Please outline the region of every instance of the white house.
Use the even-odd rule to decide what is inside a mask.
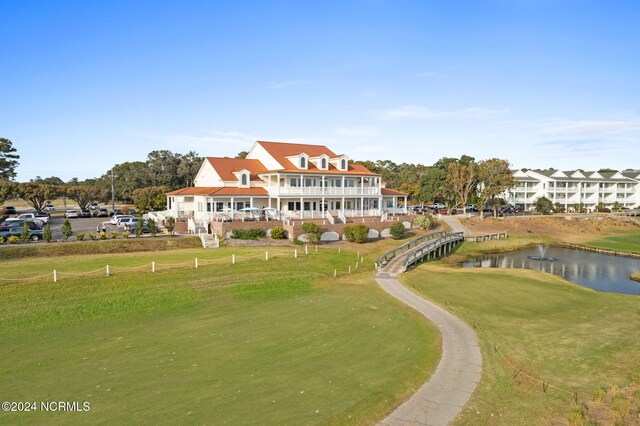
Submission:
[[[616,202],[619,207],[632,208],[640,206],[640,171],[608,172],[588,172],[579,170],[563,171],[551,169],[547,170],[523,170],[514,171],[514,176],[517,182],[516,187],[507,192],[505,198],[510,204],[523,206],[526,211],[532,209],[537,199],[544,196],[554,203],[559,203],[568,211],[579,206],[593,210],[599,205],[609,208],[613,207]]]
[[[167,213],[175,217],[186,217],[204,221],[231,220],[248,216],[274,218],[320,218],[330,216],[337,218],[361,216],[380,216],[386,213],[406,213],[407,194],[386,188],[379,174],[374,173],[361,165],[352,163],[346,155],[338,155],[325,146],[316,145],[258,141],[253,145],[246,158],[230,158],[206,157],[194,180],[194,186],[180,189],[167,193]]]

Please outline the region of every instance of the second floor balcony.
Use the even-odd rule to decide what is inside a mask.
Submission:
[[[270,196],[310,196],[314,197],[345,196],[362,196],[381,195],[381,189],[378,187],[363,187],[359,186],[347,187],[323,187],[319,186],[301,187],[296,187],[287,186],[283,187],[277,187],[267,188]]]

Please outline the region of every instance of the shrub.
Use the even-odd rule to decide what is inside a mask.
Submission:
[[[321,227],[317,223],[313,222],[306,222],[302,224],[302,230],[304,234],[308,234],[310,242],[314,242],[319,241],[323,231]]]
[[[118,237],[119,233],[119,232],[114,230],[110,232],[110,235],[112,239],[116,239]]]
[[[152,219],[150,217],[147,221],[148,228],[151,235],[155,237],[157,233],[158,229],[156,222]]]
[[[437,226],[438,222],[436,218],[434,216],[430,215],[423,215],[415,218],[413,224],[423,229],[424,230],[432,228],[436,226]]]
[[[235,239],[250,240],[256,240],[262,238],[266,236],[266,231],[261,229],[255,228],[245,230],[233,229],[231,234],[231,238]]]
[[[131,235],[130,234],[128,231],[124,231],[122,235],[124,239],[125,238],[127,238]]]
[[[7,240],[10,244],[17,244],[20,239],[19,237],[15,235],[12,235],[8,237]]]
[[[21,233],[20,238],[22,241],[26,241],[30,238],[31,232],[27,221],[24,221]]]
[[[106,240],[107,238],[107,233],[105,232],[101,232],[100,231],[99,236],[101,240]]]
[[[271,238],[276,240],[281,239],[285,239],[286,237],[286,232],[283,228],[276,226],[274,226],[271,230]]]
[[[62,236],[65,241],[73,234],[71,224],[68,219],[66,219],[61,227]]]
[[[583,425],[585,417],[584,408],[580,406],[571,409],[567,417],[568,425],[573,426]]]
[[[77,232],[76,237],[78,241],[82,241],[83,240],[85,235],[83,234],[85,233],[78,233]]]
[[[175,227],[175,222],[176,224],[175,218],[171,216],[166,217],[165,226],[166,227],[168,232],[172,235]]]
[[[403,238],[405,233],[405,228],[402,222],[394,222],[390,227],[390,231],[392,238],[398,240]]]
[[[98,237],[96,235],[92,233],[88,233],[88,237],[92,240],[94,240]]]
[[[539,212],[543,214],[548,215],[552,213],[553,211],[553,203],[548,198],[544,197],[541,197],[536,200],[535,205],[535,211]]]
[[[4,237],[0,236],[0,244],[4,243],[5,240]]]
[[[52,239],[52,233],[50,225],[48,223],[44,226],[43,231],[43,238],[46,242],[50,242]]]
[[[367,225],[355,225],[353,228],[353,237],[355,242],[358,243],[364,243],[368,240],[369,227],[365,226]]]
[[[354,242],[355,240],[354,231],[353,226],[345,226],[343,230],[344,232],[345,239],[351,242]]]

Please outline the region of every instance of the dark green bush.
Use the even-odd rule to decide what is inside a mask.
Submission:
[[[345,226],[343,231],[346,239],[351,242],[355,242],[355,238],[353,226]]]
[[[235,239],[250,240],[255,240],[266,237],[266,231],[261,229],[255,228],[245,230],[233,229],[231,234],[231,238]]]
[[[390,227],[390,231],[392,238],[398,240],[403,238],[405,233],[405,228],[402,222],[394,222]]]
[[[368,238],[369,229],[370,228],[365,225],[355,225],[353,228],[353,233],[354,241],[358,243],[364,243],[366,242]]]
[[[323,231],[321,227],[317,223],[313,222],[305,222],[302,226],[302,230],[304,234],[308,234],[309,238],[311,242],[319,241]]]

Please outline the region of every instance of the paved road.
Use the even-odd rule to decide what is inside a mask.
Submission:
[[[441,219],[451,227],[453,232],[463,232],[463,235],[466,236],[470,235],[470,230],[465,226],[460,223],[457,216],[442,216],[442,218]]]
[[[401,405],[379,424],[384,426],[409,425],[447,425],[458,415],[473,393],[481,376],[482,357],[476,336],[472,329],[459,319],[438,306],[424,299],[400,284],[395,278],[401,267],[403,256],[399,256],[377,273],[376,280],[381,287],[391,295],[420,312],[440,329],[442,336],[442,357],[434,374],[412,397]]]

